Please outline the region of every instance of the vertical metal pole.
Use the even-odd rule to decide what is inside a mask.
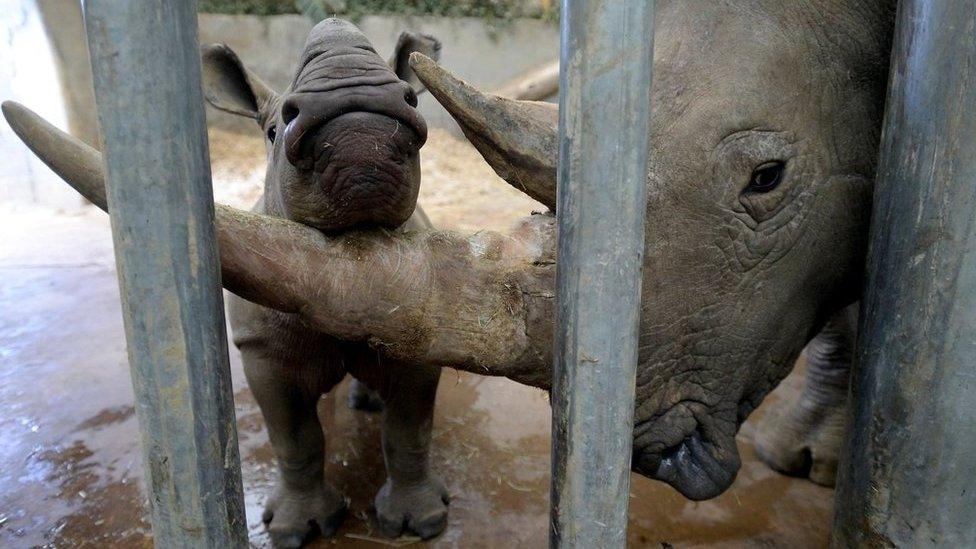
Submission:
[[[902,0],[899,7],[877,185],[875,191],[866,292],[862,305],[859,345],[853,379],[852,430],[839,472],[833,545],[837,547],[976,547],[976,0]]]
[[[553,399],[553,474],[551,490],[551,547],[625,547],[626,537],[642,263],[644,239],[645,186],[649,140],[653,39],[653,1],[627,2],[608,0],[563,0],[562,21],[559,134],[560,150],[557,205],[559,222],[557,281],[558,300]]]
[[[141,433],[156,547],[241,547],[247,544],[240,469],[214,227],[214,216],[197,39],[196,1],[189,0],[87,0],[86,23],[108,178],[107,190],[121,291],[129,358]]]

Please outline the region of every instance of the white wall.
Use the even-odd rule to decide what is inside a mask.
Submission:
[[[557,24],[534,19],[518,20],[489,28],[482,19],[425,17],[370,16],[360,20],[359,25],[381,55],[389,56],[402,29],[435,35],[443,43],[441,63],[470,83],[490,92],[510,79],[558,57],[559,40]],[[288,85],[312,22],[303,16],[293,15],[267,17],[203,14],[200,18],[200,43],[224,42],[234,49],[248,66],[269,83],[281,90]],[[456,128],[451,118],[427,93],[420,99],[420,108],[431,127]],[[222,127],[247,130],[254,125],[250,120],[234,121],[234,117],[209,109],[210,121]]]

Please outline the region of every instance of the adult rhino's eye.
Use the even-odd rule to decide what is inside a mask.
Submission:
[[[272,126],[268,128],[267,132],[267,136],[270,142],[273,143],[275,142],[276,134],[276,126]]]
[[[785,170],[785,163],[778,161],[773,161],[761,165],[754,170],[751,176],[750,183],[744,191],[754,193],[764,193],[769,192],[776,188],[781,182],[783,178]]]

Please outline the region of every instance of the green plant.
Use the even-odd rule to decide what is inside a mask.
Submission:
[[[451,17],[479,17],[494,22],[505,22],[520,16],[534,16],[549,21],[557,21],[559,14],[559,2],[555,0],[540,0],[534,9],[527,9],[527,0],[199,0],[199,11],[211,13],[269,15],[292,13],[303,13],[314,20],[319,20],[330,16],[339,15],[354,21],[371,14],[431,15]]]
[[[292,13],[299,13],[294,0],[199,0],[197,11],[211,13],[239,14],[270,15]]]
[[[353,20],[357,20],[365,15],[391,13],[407,15],[432,15],[454,17],[464,16],[506,21],[523,14],[524,4],[523,0],[297,0],[303,12],[313,19],[318,19],[338,14]]]

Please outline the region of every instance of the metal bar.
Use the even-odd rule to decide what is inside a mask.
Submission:
[[[899,6],[879,170],[875,192],[866,292],[862,305],[859,345],[853,378],[852,430],[839,472],[833,545],[837,547],[976,547],[976,0],[902,0]]]
[[[152,514],[154,540],[157,547],[243,547],[247,544],[238,449],[214,227],[214,215],[197,38],[196,2],[192,0],[87,0],[86,23],[108,178],[108,194],[132,380],[134,386]]]
[[[553,462],[550,546],[555,547],[625,547],[626,537],[642,264],[644,237],[645,185],[649,139],[653,41],[653,1],[563,0],[562,9],[559,137],[560,143],[557,201],[559,225],[557,279],[558,304],[553,387]]]

